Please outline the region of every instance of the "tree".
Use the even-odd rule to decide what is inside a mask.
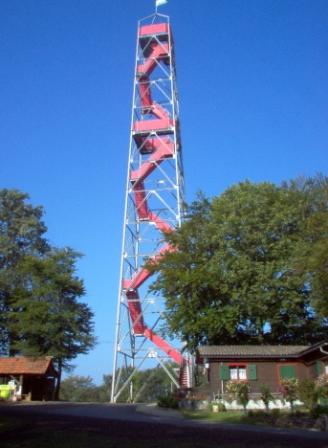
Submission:
[[[27,203],[28,196],[19,192],[6,190],[0,192],[0,229],[0,258],[3,264],[0,280],[2,315],[1,329],[6,338],[1,349],[6,349],[8,354],[18,354],[34,356],[52,355],[59,374],[56,394],[58,399],[62,369],[69,369],[71,361],[79,354],[87,353],[96,341],[93,335],[93,313],[87,305],[78,300],[85,294],[83,281],[76,276],[76,263],[81,255],[70,248],[60,249],[51,247],[44,237],[46,228],[42,221],[42,209],[38,207],[34,208]]]
[[[166,300],[166,331],[185,340],[192,351],[199,345],[206,344],[310,343],[325,339],[328,334],[327,318],[324,312],[319,312],[319,303],[324,311],[325,302],[324,287],[315,287],[314,280],[318,278],[315,266],[321,265],[311,246],[314,241],[323,241],[320,235],[327,235],[327,203],[322,198],[328,183],[326,178],[309,181],[295,182],[279,187],[269,183],[253,184],[247,181],[232,187],[211,201],[201,196],[190,206],[188,218],[179,230],[166,235],[166,241],[176,249],[166,254],[156,263],[148,263],[149,270],[159,274],[152,286],[152,291],[163,295]],[[307,261],[307,250],[313,255],[311,266]],[[320,231],[312,223],[320,220]]]
[[[138,393],[136,398],[136,402],[156,402],[159,397],[166,395],[171,391],[172,383],[170,379],[167,374],[161,366],[157,366],[157,367],[140,371],[137,378],[138,384]],[[174,364],[170,362],[167,363],[167,368],[171,371],[173,370]]]
[[[104,402],[109,401],[110,397],[112,378],[111,374],[103,375],[103,382],[98,386],[95,385],[90,377],[72,375],[63,380],[60,393],[60,399],[68,401],[85,401]],[[134,397],[134,402],[156,402],[158,398],[167,394],[170,390],[171,386],[169,378],[162,368],[157,367],[136,372],[133,381],[135,388],[138,392]],[[119,385],[120,388],[129,377],[133,370],[130,366],[123,370],[119,376],[119,368],[116,373],[116,378],[120,378]],[[129,391],[127,387],[122,393],[119,398],[120,403],[129,401]],[[169,363],[169,369],[173,365]]]
[[[54,357],[54,361],[59,373],[59,379],[57,385],[57,399],[59,394],[60,382],[63,369],[69,369],[71,361],[79,354],[85,354],[94,346],[95,340],[93,333],[93,314],[86,304],[78,302],[78,298],[85,294],[83,281],[75,276],[75,262],[81,255],[71,249],[67,248],[62,250],[54,249],[43,259],[38,259],[34,257],[25,257],[20,267],[24,282],[23,292],[15,300],[13,309],[10,313],[12,327],[17,335],[13,347],[20,353],[28,355],[50,355]]]
[[[82,376],[74,375],[76,376],[71,376],[63,380],[60,391],[60,399],[64,401],[79,402],[94,402],[99,401],[99,396],[98,387],[94,383],[90,376]]]
[[[167,374],[162,367],[158,366],[157,367],[138,371],[135,374],[132,378],[133,390],[137,393],[134,393],[133,398],[134,402],[156,402],[159,397],[168,393],[171,389],[171,381]],[[116,378],[119,378],[117,390],[119,390],[130,376],[133,371],[133,367],[129,366],[120,370],[119,368],[116,373]],[[126,387],[119,396],[119,402],[125,402],[129,401],[129,387]],[[104,375],[104,383],[109,392],[111,388],[112,375]],[[167,367],[171,372],[174,368],[175,364],[168,361]]]
[[[328,215],[327,211],[328,197],[328,178],[318,174],[314,179],[307,179],[291,183],[290,188],[297,191],[301,191],[304,197],[303,204],[303,215],[306,217],[302,250],[299,254],[298,268],[307,273],[311,290],[312,305],[316,311],[324,317],[328,316],[328,305],[327,301],[328,289]]]
[[[44,235],[47,229],[42,220],[43,212],[42,207],[34,207],[28,203],[28,195],[17,190],[0,189],[0,194],[0,354],[15,353],[12,347],[12,342],[15,338],[8,321],[8,316],[7,312],[10,308],[20,284],[20,278],[19,265],[25,256],[29,256],[42,257],[49,249],[49,245]]]

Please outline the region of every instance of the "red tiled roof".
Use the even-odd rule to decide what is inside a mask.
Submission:
[[[45,357],[12,357],[0,358],[0,375],[31,374],[41,375],[46,374],[50,366],[53,371],[52,362],[52,357],[47,356]]]

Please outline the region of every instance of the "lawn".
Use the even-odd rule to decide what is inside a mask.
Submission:
[[[192,419],[197,419],[206,420],[223,423],[244,424],[260,425],[273,427],[288,428],[312,429],[313,427],[318,430],[324,429],[319,425],[324,423],[324,419],[317,420],[319,418],[311,417],[307,411],[303,410],[299,410],[294,413],[290,413],[290,411],[272,410],[268,413],[264,411],[250,411],[246,412],[240,411],[230,411],[214,413],[209,410],[200,410],[196,411],[188,410],[183,410],[182,412],[185,417]]]

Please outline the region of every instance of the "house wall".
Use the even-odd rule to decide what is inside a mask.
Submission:
[[[33,401],[38,400],[36,401],[47,400],[53,400],[54,398],[55,383],[55,379],[51,378],[47,378],[43,376],[37,376],[29,375],[24,377],[23,384],[23,395],[30,395],[30,399]]]
[[[316,377],[316,371],[315,364],[308,366],[301,362],[293,361],[259,361],[255,360],[239,361],[232,360],[223,362],[214,361],[209,363],[209,379],[210,393],[212,396],[221,393],[225,393],[225,386],[228,380],[221,378],[220,371],[220,366],[224,365],[228,367],[237,365],[242,366],[246,366],[247,372],[247,381],[250,383],[251,393],[260,393],[261,384],[265,384],[269,386],[272,393],[280,393],[281,366],[290,366],[295,368],[296,377],[300,380],[307,378],[312,378]],[[250,365],[256,365],[256,379],[250,379]]]

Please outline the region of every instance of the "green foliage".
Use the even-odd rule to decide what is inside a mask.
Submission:
[[[47,229],[42,221],[43,211],[41,207],[33,207],[28,202],[28,195],[17,191],[0,189],[0,352],[11,355],[20,354],[34,356],[50,355],[54,357],[54,362],[61,376],[62,369],[69,369],[71,361],[79,354],[86,353],[95,343],[93,332],[93,313],[87,305],[78,301],[85,293],[83,281],[76,276],[76,263],[81,255],[70,248],[60,249],[51,247],[44,236]]]
[[[241,382],[239,386],[237,395],[238,399],[238,401],[243,407],[245,411],[249,401],[249,397],[250,387],[248,383],[244,382]]]
[[[270,402],[274,400],[274,398],[272,394],[269,386],[265,384],[260,385],[261,399],[262,400],[265,406],[267,411],[269,410]]]
[[[281,382],[281,388],[283,399],[289,403],[290,405],[291,411],[295,410],[294,409],[294,402],[297,400],[298,396],[298,384],[299,384],[297,379],[282,379]]]
[[[231,380],[226,383],[226,388],[227,398],[226,396],[227,401],[231,403],[232,401],[237,400],[238,386],[238,382],[236,381]]]
[[[327,399],[328,399],[328,376],[327,374],[323,374],[319,376],[316,381],[316,385],[319,391],[319,394],[320,398]]]
[[[321,247],[327,248],[328,217],[327,200],[328,178],[318,177],[314,179],[296,181],[279,187],[269,183],[254,184],[250,182],[243,182],[228,189],[222,194],[211,201],[201,196],[190,206],[188,217],[180,229],[166,236],[167,242],[178,249],[164,255],[157,264],[149,263],[149,269],[159,274],[151,289],[166,298],[167,333],[186,340],[191,351],[201,344],[290,344],[306,344],[324,340],[328,335],[328,325],[326,317],[327,275],[327,249],[321,251]]]
[[[61,368],[69,368],[69,362],[79,354],[87,352],[94,342],[93,332],[92,313],[88,306],[76,300],[85,293],[82,281],[75,276],[75,263],[80,255],[71,249],[59,250],[54,249],[41,259],[34,257],[25,257],[20,267],[20,271],[27,287],[22,290],[20,296],[16,298],[13,309],[9,313],[11,325],[17,337],[12,343],[12,347],[19,352],[28,355],[50,355],[55,358],[55,362],[60,363]]]
[[[110,399],[112,380],[112,374],[103,375],[102,385],[95,385],[90,377],[72,375],[63,380],[59,399],[67,401],[81,401],[108,402]],[[141,371],[137,371],[132,379],[134,393],[132,401],[142,403],[153,403],[157,401],[159,397],[170,396],[171,382],[165,371],[162,368],[156,367]],[[133,371],[131,367],[116,371],[116,378],[119,378],[118,389],[122,387]],[[130,401],[129,396],[129,387],[127,387],[119,397],[118,402],[124,403]],[[173,364],[168,363],[168,368],[172,368]]]
[[[271,414],[274,419],[278,419],[279,418],[281,414],[281,410],[278,408],[273,409],[271,410]]]
[[[132,401],[140,403],[152,403],[156,402],[159,396],[164,396],[170,392],[172,386],[171,381],[167,374],[159,364],[157,367],[136,371],[131,379],[133,392],[133,396]],[[130,377],[133,371],[132,367],[130,367],[116,370],[117,392],[118,392]],[[131,401],[129,395],[129,384],[122,392],[117,401],[122,403]],[[108,391],[111,391],[112,375],[105,375],[103,379],[107,378]],[[177,365],[171,362],[166,363],[166,367],[172,372]]]
[[[236,400],[237,402],[243,406],[245,412],[246,408],[249,401],[249,397],[250,387],[248,383],[249,382],[243,381],[231,380],[227,382],[226,386],[226,390],[230,401]]]
[[[87,376],[71,376],[62,381],[60,393],[60,399],[64,401],[81,402],[92,402],[99,401],[99,395],[98,388],[93,382],[91,377]]]
[[[173,393],[168,393],[159,397],[158,396],[157,405],[160,407],[166,408],[177,409],[179,408],[179,403],[176,397]]]
[[[305,406],[308,410],[313,411],[316,406],[317,406],[320,393],[319,387],[317,385],[313,380],[309,379],[305,379],[301,381],[300,382],[298,386],[298,396],[301,402],[303,402]]]
[[[225,404],[221,402],[219,402],[217,403],[218,409],[218,411],[221,412],[227,412],[227,410]]]
[[[311,414],[312,418],[318,418],[323,415],[328,416],[328,405],[322,405],[320,404],[316,406],[311,410]]]
[[[328,214],[327,210],[328,204],[328,178],[321,175],[299,182],[292,182],[289,187],[292,191],[301,192],[303,198],[302,207],[304,218],[303,244],[300,244],[296,266],[301,272],[306,272],[311,288],[311,304],[314,308],[323,318],[327,318],[328,312],[328,303],[326,299],[328,290]]]
[[[15,354],[15,350],[11,346],[12,341],[17,337],[10,325],[10,321],[8,313],[16,299],[21,294],[23,281],[20,270],[20,265],[25,256],[29,256],[42,257],[49,249],[48,243],[44,236],[46,228],[42,220],[43,211],[41,207],[34,207],[27,202],[29,196],[16,190],[0,189],[0,355]]]

